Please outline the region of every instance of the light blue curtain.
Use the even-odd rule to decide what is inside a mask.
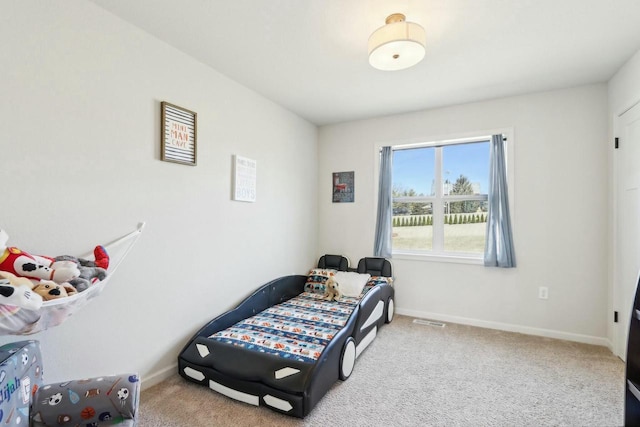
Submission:
[[[488,212],[486,240],[484,258],[484,265],[490,267],[498,267],[511,268],[516,266],[508,199],[508,194],[504,143],[502,135],[493,135],[490,148],[490,163],[488,201],[489,205]]]
[[[392,163],[393,153],[390,146],[382,147],[381,153],[379,183],[377,216],[374,249],[374,256],[379,257],[390,258],[392,249],[391,241],[392,225]]]

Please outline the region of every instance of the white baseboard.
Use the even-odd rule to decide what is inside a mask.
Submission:
[[[177,363],[154,373],[146,376],[141,379],[141,391],[151,387],[169,378],[177,373]]]
[[[611,342],[607,338],[566,332],[562,331],[546,329],[482,320],[421,311],[401,308],[396,308],[396,313],[401,315],[454,323],[478,327],[519,333],[571,341],[589,344],[604,346],[610,349],[612,348]]]

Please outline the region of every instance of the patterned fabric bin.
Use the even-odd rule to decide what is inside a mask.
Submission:
[[[42,384],[42,361],[38,341],[29,340],[7,344],[0,348],[0,424],[14,426],[29,426],[29,410],[32,396]]]
[[[78,380],[46,385],[38,389],[34,397],[31,414],[32,426],[60,426],[64,425],[75,426],[106,426],[110,425],[137,426],[137,411],[139,399],[139,380],[137,374],[121,374],[123,375],[107,376]]]

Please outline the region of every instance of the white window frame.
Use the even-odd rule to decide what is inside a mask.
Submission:
[[[380,155],[380,151],[383,146],[391,146],[393,150],[400,149],[438,147],[491,140],[491,135],[502,134],[506,139],[505,149],[507,170],[507,182],[509,189],[509,203],[512,222],[514,221],[514,202],[515,198],[514,179],[514,133],[512,128],[504,128],[474,132],[411,140],[389,142],[385,143],[380,142],[375,145],[375,165],[374,169],[375,177],[374,205],[377,206],[377,201]],[[444,227],[434,226],[432,247],[432,251],[402,250],[392,248],[392,259],[399,259],[425,261],[448,262],[483,265],[483,254],[455,252],[446,252],[443,247],[444,237]],[[436,149],[434,175],[436,192],[435,196],[396,198],[392,201],[417,202],[432,203],[433,223],[444,224],[444,201],[442,175],[442,150]],[[487,196],[477,195],[457,195],[455,196],[447,196],[446,201],[477,200],[487,200]]]

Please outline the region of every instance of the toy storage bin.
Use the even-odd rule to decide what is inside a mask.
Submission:
[[[43,385],[43,366],[39,342],[34,340],[6,344],[0,348],[0,424],[20,427],[35,426],[106,426],[110,425],[137,426],[140,389],[140,381],[136,374],[131,373],[70,381],[54,384]]]
[[[31,412],[31,426],[37,427],[44,426],[60,426],[64,425],[75,426],[106,426],[110,425],[131,426],[137,426],[138,407],[140,388],[140,383],[137,375],[131,373],[112,376],[105,376],[46,385],[38,389],[34,397]]]
[[[32,395],[43,383],[42,376],[43,370],[39,342],[30,340],[6,344],[0,348],[0,421],[1,425],[22,426],[29,426],[29,411]]]

